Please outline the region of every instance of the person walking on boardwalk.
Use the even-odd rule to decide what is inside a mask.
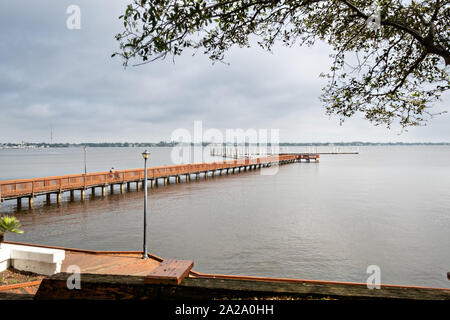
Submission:
[[[110,172],[110,179],[113,179],[114,178],[114,174],[115,172],[114,167],[112,167],[109,172]]]

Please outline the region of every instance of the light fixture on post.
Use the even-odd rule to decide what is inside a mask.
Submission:
[[[146,150],[142,153],[142,157],[144,158],[144,225],[143,246],[143,259],[147,259],[147,202],[148,198],[147,187],[147,161],[151,153]]]

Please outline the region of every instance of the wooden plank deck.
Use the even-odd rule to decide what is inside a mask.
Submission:
[[[80,268],[81,274],[93,274],[114,275],[118,276],[122,275],[139,276],[144,276],[150,273],[161,264],[161,258],[151,256],[147,259],[142,259],[142,253],[136,252],[101,252],[77,250],[73,251],[69,249],[64,253],[66,257],[61,267],[61,272],[68,272],[69,266],[76,266]],[[0,300],[32,300],[39,288],[42,281],[33,281],[35,282],[24,283],[6,286],[0,286]],[[54,247],[57,249],[63,249],[65,248]],[[50,247],[48,246],[39,246],[42,247]]]
[[[79,266],[81,273],[118,275],[124,275],[145,276],[159,266],[160,262],[151,258],[143,260],[141,254],[116,253],[110,254],[96,254],[66,251],[66,257],[62,265],[61,270],[62,272],[66,272],[69,266]]]
[[[183,279],[188,276],[195,262],[189,260],[185,260],[167,259],[162,262],[154,269],[150,273],[145,276],[145,283],[152,284],[171,284],[176,285],[180,284]]]

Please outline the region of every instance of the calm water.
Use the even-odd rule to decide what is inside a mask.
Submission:
[[[195,269],[200,272],[365,282],[367,278],[366,269],[369,265],[379,265],[383,283],[450,287],[446,274],[450,269],[450,147],[405,146],[401,147],[361,147],[359,155],[322,155],[320,163],[305,163],[282,166],[276,175],[261,175],[261,170],[180,184],[149,190],[149,247],[152,253],[167,258],[191,259],[195,261]],[[26,204],[18,212],[14,201],[3,203],[2,212],[15,213],[21,220],[25,233],[21,235],[7,235],[8,240],[99,250],[139,250],[142,246],[143,191],[133,191],[122,194],[117,193],[104,198],[96,196],[84,202],[65,199],[61,205],[45,205],[39,197],[34,210],[28,210]],[[82,148],[37,150],[0,150],[0,180],[79,173],[84,170]],[[104,171],[110,168],[125,169],[142,167],[141,149],[125,148],[90,148],[88,152],[88,171]],[[171,164],[169,148],[152,148],[151,165]]]

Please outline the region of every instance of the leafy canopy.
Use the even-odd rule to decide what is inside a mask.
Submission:
[[[395,121],[403,127],[422,125],[433,115],[430,108],[450,86],[448,71],[450,60],[449,34],[450,30],[450,0],[417,0],[413,1],[391,0],[368,1],[360,0],[133,0],[122,16],[124,31],[115,36],[120,44],[120,51],[113,54],[123,57],[125,66],[132,60],[138,60],[138,64],[164,59],[167,55],[178,56],[187,48],[201,51],[214,61],[223,61],[225,52],[233,46],[248,47],[254,38],[263,49],[270,51],[277,41],[289,46],[296,44],[313,45],[317,40],[326,41],[334,50],[332,66],[328,73],[321,75],[329,80],[321,98],[328,113],[338,115],[342,121],[358,112],[362,112],[366,118],[376,125],[383,124],[389,127]]]
[[[21,230],[19,230],[20,226],[21,226],[19,220],[15,217],[6,215],[1,217],[0,218],[0,234],[3,235],[7,232],[11,232],[21,234],[24,232]]]

